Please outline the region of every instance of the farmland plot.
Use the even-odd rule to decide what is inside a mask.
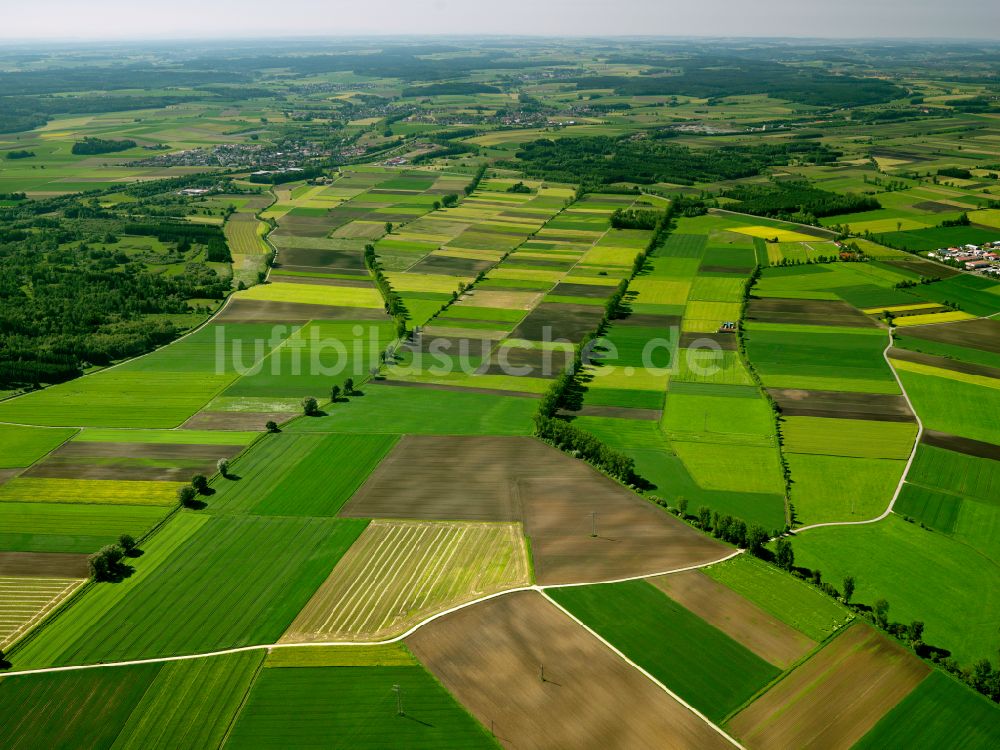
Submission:
[[[0,576],[0,650],[4,649],[26,633],[36,625],[49,613],[86,582],[82,579],[20,577]]]
[[[318,640],[374,640],[394,635],[434,613],[463,602],[494,592],[527,584],[531,575],[520,525],[507,523],[446,523],[373,521],[340,562],[283,636],[283,642]]]
[[[856,624],[795,670],[730,720],[728,725],[733,733],[751,747],[761,749],[799,747],[849,748],[928,675],[930,668],[899,645],[882,636],[868,625]],[[864,690],[858,690],[859,683],[866,685]]]

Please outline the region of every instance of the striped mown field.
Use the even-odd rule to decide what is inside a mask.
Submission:
[[[85,582],[83,579],[61,578],[10,577],[0,577],[0,650],[7,647],[27,632]]]
[[[529,580],[529,566],[521,526],[515,523],[474,523],[373,521],[304,608],[283,636],[282,642],[333,640],[357,641],[374,640],[401,633],[410,625],[434,613],[480,596],[527,584]]]

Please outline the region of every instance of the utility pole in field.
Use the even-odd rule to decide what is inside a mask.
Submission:
[[[392,689],[396,696],[397,716],[401,716],[404,715],[402,704],[402,690],[400,685],[394,683]]]
[[[597,517],[597,512],[591,512],[592,520],[592,532],[591,536],[595,538],[598,536]]]

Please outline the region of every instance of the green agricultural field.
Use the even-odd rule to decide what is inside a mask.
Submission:
[[[622,451],[635,460],[637,474],[652,485],[648,494],[664,498],[674,507],[682,496],[687,500],[691,511],[703,505],[724,515],[730,515],[750,523],[756,522],[768,530],[781,530],[785,524],[784,499],[779,493],[710,490],[698,485],[683,463],[670,449],[665,436],[656,422],[595,417],[577,417],[572,423],[577,427],[593,434],[610,446]]]
[[[878,598],[886,598],[890,604],[889,619],[906,623],[917,619],[925,622],[924,642],[948,649],[960,663],[970,663],[976,659],[994,656],[1000,644],[1000,589],[996,585],[1000,568],[971,548],[945,536],[906,522],[895,515],[885,520],[874,524],[850,527],[826,527],[805,532],[793,541],[797,564],[821,570],[824,578],[838,587],[844,576],[851,575],[858,581],[854,600],[870,605]]]
[[[231,472],[237,479],[219,478],[214,484],[217,493],[208,499],[211,513],[249,513],[268,516],[335,516],[341,508],[396,442],[396,435],[362,434],[358,435],[336,434],[283,433],[266,437],[232,464]]]
[[[320,402],[328,400],[331,386],[350,378],[359,385],[369,377],[370,370],[380,364],[380,354],[396,338],[392,321],[338,322],[313,322],[301,328],[261,361],[259,367],[241,377],[225,391],[224,396],[273,397],[316,397]]]
[[[365,528],[367,521],[304,518],[196,516],[187,512],[171,522],[145,545],[146,554],[134,561],[136,572],[122,583],[93,586],[73,607],[73,616],[59,618],[28,644],[16,665],[83,663],[194,653],[233,646],[275,642],[343,554]]]
[[[944,747],[959,747],[965,750],[990,750],[1000,745],[1000,708],[941,671],[935,670],[912,692],[883,717],[854,748],[861,750],[879,750],[892,747],[914,750],[937,750]]]
[[[87,428],[78,432],[73,438],[74,442],[93,442],[206,445],[247,446],[260,434],[255,432],[195,430],[141,430]]]
[[[0,677],[0,716],[4,729],[4,747],[31,750],[38,748],[110,748],[135,707],[160,670],[161,664],[145,664],[111,669],[96,669],[73,672]]]
[[[814,587],[792,576],[765,562],[744,554],[732,559],[704,569],[705,573],[792,627],[816,641],[821,641],[852,620],[853,616],[847,609]]]
[[[17,501],[55,503],[76,503],[122,505],[148,505],[171,506],[176,504],[177,489],[185,483],[155,481],[85,480],[54,478],[18,477],[0,486],[0,502]]]
[[[117,506],[82,504],[0,502],[0,551],[91,553],[117,540],[120,535],[126,533],[139,538],[168,514],[167,508],[152,506]]]
[[[330,432],[403,434],[444,434],[459,435],[472,434],[527,435],[533,430],[532,419],[537,409],[537,400],[531,398],[440,390],[429,388],[375,385],[370,383],[364,388],[365,396],[338,405],[324,417],[297,420],[288,426],[287,432]]]
[[[168,428],[178,426],[224,389],[234,378],[230,375],[215,375],[207,373],[129,372],[116,369],[80,378],[0,403],[0,420],[56,426],[115,427],[147,427]]]
[[[674,601],[644,580],[622,583],[549,589],[546,593],[684,699],[715,721],[719,721],[778,675],[779,670]]]
[[[76,434],[76,430],[43,428],[15,425],[0,425],[0,469],[30,466],[34,462],[43,457]]]
[[[783,493],[784,486],[777,447],[727,442],[693,442],[673,440],[670,445],[700,486],[712,490],[760,493]],[[738,472],[733,472],[733,467],[740,467]]]
[[[900,460],[853,458],[825,455],[786,453],[785,457],[792,473],[791,500],[794,507],[794,522],[803,525],[833,521],[856,521],[877,517],[887,508],[906,464]]]
[[[747,354],[767,387],[849,391],[894,394],[898,392],[898,387],[882,354],[888,340],[884,332],[872,329],[860,329],[850,332],[846,329],[825,329],[821,326],[783,326],[763,324],[749,324],[747,328]]]
[[[901,370],[899,375],[916,410],[927,428],[982,441],[1000,444],[1000,389],[986,388],[957,379]]]
[[[114,750],[146,750],[150,748],[188,748],[192,750],[220,746],[265,656],[265,650],[252,651],[199,659],[170,662],[164,664],[136,706],[113,746]]]
[[[375,667],[411,666],[420,664],[402,642],[397,641],[389,644],[340,646],[280,647],[270,649],[264,665],[269,668],[304,667]]]
[[[322,737],[324,747],[349,749],[399,747],[457,749],[498,747],[497,743],[445,690],[422,666],[386,666],[382,667],[266,668],[258,678],[226,744],[226,748],[281,748],[313,746]],[[394,686],[400,686],[404,715],[398,715]]]
[[[873,421],[849,419],[792,416],[782,419],[782,433],[784,440],[784,447],[787,452],[847,457],[901,459],[908,458],[913,448],[917,430],[915,423]]]

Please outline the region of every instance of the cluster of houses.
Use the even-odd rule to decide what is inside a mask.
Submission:
[[[1000,277],[1000,240],[981,245],[967,244],[960,247],[952,247],[939,249],[928,253],[929,257],[962,265],[967,270]]]

